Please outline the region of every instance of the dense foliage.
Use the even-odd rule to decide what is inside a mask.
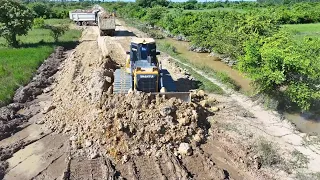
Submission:
[[[157,5],[162,6],[166,6],[170,3],[166,0],[136,0],[136,2],[139,6],[144,7],[150,7],[159,6]]]
[[[316,101],[320,99],[320,39],[305,38],[304,42],[298,42],[293,39],[291,34],[285,31],[281,31],[271,37],[260,39],[253,39],[245,43],[245,55],[240,58],[239,69],[247,73],[254,82],[259,91],[278,96],[282,96],[284,100],[288,99],[300,107],[305,110],[310,109],[311,106],[317,104]]]
[[[122,4],[121,7],[118,3],[108,4],[108,8],[116,9],[121,16],[127,18],[134,18],[147,23],[151,25],[155,25],[169,32],[174,35],[181,35],[185,36],[190,40],[192,44],[209,49],[215,52],[227,55],[238,60],[238,69],[245,73],[252,79],[258,93],[270,94],[273,97],[277,97],[287,104],[297,106],[306,111],[319,102],[320,98],[320,40],[316,38],[306,38],[301,42],[294,39],[292,34],[280,26],[284,24],[320,22],[320,3],[301,3],[274,5],[270,4],[252,3],[221,3],[221,7],[218,3],[198,3],[194,1],[189,1],[184,3],[171,3],[167,6],[175,8],[166,10],[158,6],[153,8],[142,8],[134,3]],[[209,7],[215,5],[219,8],[232,8],[227,10],[207,11],[187,11],[183,9],[196,9]],[[244,9],[246,11],[231,10],[236,7],[239,9]],[[254,7],[263,7],[254,9]]]
[[[31,29],[33,20],[33,16],[31,12],[27,7],[16,1],[12,0],[1,0],[0,3],[0,36],[5,38],[9,46],[16,47],[18,46],[17,35],[23,35],[27,34],[28,30]]]
[[[40,18],[40,17],[45,19],[54,18],[62,19],[70,17],[69,16],[69,12],[70,10],[79,9],[83,9],[88,8],[91,4],[87,2],[79,3],[73,3],[45,2],[37,2],[33,3],[28,3],[28,7],[33,11],[35,17]]]

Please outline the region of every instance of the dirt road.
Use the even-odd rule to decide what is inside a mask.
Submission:
[[[85,28],[79,44],[75,49],[65,52],[65,59],[60,65],[57,73],[53,75],[54,82],[43,90],[16,113],[28,115],[23,126],[9,137],[0,141],[1,163],[4,179],[135,179],[293,179],[296,175],[296,170],[292,169],[291,173],[276,166],[262,166],[261,156],[254,151],[253,133],[260,133],[260,131],[251,132],[252,128],[240,132],[241,136],[234,126],[242,127],[255,120],[254,115],[250,117],[250,112],[227,97],[214,95],[207,96],[200,92],[195,95],[195,103],[188,104],[175,100],[165,101],[160,98],[150,100],[146,94],[133,94],[126,96],[116,96],[109,93],[113,78],[113,71],[124,63],[126,56],[125,52],[129,47],[131,37],[136,36],[142,37],[147,36],[133,28],[123,26],[118,22],[116,37],[99,37],[97,27],[89,27]],[[196,80],[189,75],[186,71],[177,67],[172,58],[166,55],[161,55],[160,59],[176,81],[179,91],[186,91],[192,89]],[[288,152],[292,152],[292,148],[287,146]],[[312,158],[311,165],[316,162]],[[239,121],[247,122],[242,125]]]

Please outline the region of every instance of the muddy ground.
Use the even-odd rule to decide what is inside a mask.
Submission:
[[[193,94],[193,103],[189,104],[174,99],[166,100],[160,97],[152,98],[146,94],[135,93],[125,96],[113,95],[109,92],[112,87],[113,71],[124,64],[126,56],[125,51],[129,49],[130,40],[132,36],[146,37],[146,35],[133,28],[123,26],[118,22],[116,37],[98,37],[98,27],[85,27],[79,44],[75,49],[66,51],[60,48],[40,67],[38,73],[30,84],[18,90],[13,103],[6,107],[1,108],[0,151],[1,178],[8,179],[238,179],[294,179],[303,177],[315,179],[319,170],[319,150],[310,136],[304,141],[298,142],[289,135],[274,135],[275,130],[270,130],[271,126],[263,124],[263,118],[250,108],[244,106],[230,96],[221,96],[213,94],[205,95],[201,90]],[[197,81],[186,70],[179,68],[175,60],[168,55],[162,54],[160,59],[176,81],[179,92],[193,90]],[[293,134],[302,136],[283,121],[272,124],[274,128],[284,127]],[[273,151],[269,142],[261,150],[259,144],[264,141],[271,142],[277,151]],[[308,157],[307,161],[302,157]]]

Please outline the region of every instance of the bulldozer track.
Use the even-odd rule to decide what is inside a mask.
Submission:
[[[132,82],[131,75],[126,73],[124,69],[117,69],[114,74],[114,80],[113,89],[113,93],[127,93],[128,91],[131,87]]]

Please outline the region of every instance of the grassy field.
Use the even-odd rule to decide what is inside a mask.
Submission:
[[[301,39],[306,36],[315,37],[319,37],[320,35],[320,23],[316,23],[318,24],[296,24],[284,25],[284,26],[295,33],[297,38],[300,39]]]
[[[80,36],[81,32],[77,30],[68,30],[60,39],[60,43],[54,43],[53,39],[50,35],[50,31],[45,29],[32,29],[27,36],[22,36],[18,37],[21,44],[21,48],[13,49],[5,46],[5,41],[2,37],[0,40],[0,106],[10,102],[15,91],[19,86],[24,85],[30,80],[36,70],[41,64],[54,50],[55,46],[59,45],[66,46],[70,46],[76,42]],[[62,20],[52,19],[50,20],[46,20],[46,24],[50,24],[69,23],[69,20]]]

